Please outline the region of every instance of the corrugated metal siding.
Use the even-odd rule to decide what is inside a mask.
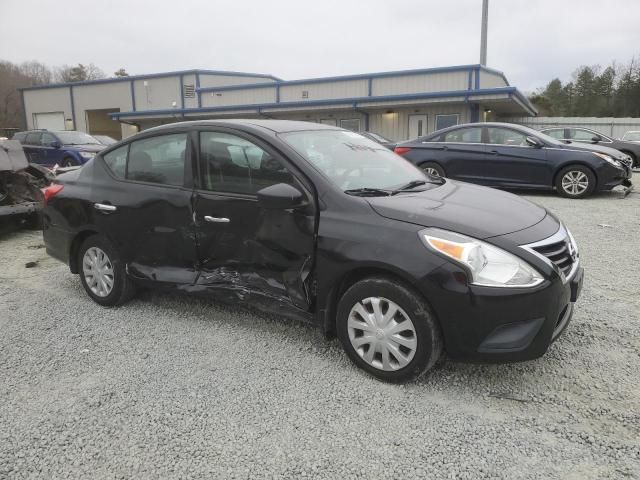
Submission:
[[[503,121],[525,125],[537,129],[541,129],[555,126],[578,127],[583,127],[591,129],[613,138],[621,138],[628,130],[640,130],[640,118],[586,117],[513,117],[504,119]]]
[[[225,90],[218,92],[202,92],[202,107],[217,107],[235,105],[248,105],[270,103],[276,103],[276,88],[274,87],[235,90]]]
[[[130,111],[132,107],[130,96],[130,83],[126,82],[118,82],[118,83],[94,85],[85,85],[75,86],[73,91],[74,95],[74,103],[76,119],[76,130],[87,131],[85,110],[118,108],[122,111]]]
[[[428,92],[437,92],[461,90],[468,90],[469,73],[465,71],[460,72],[449,72],[398,76],[378,78],[374,78],[372,82],[372,95],[376,96],[406,94]]]
[[[503,77],[500,75],[482,70],[480,72],[480,88],[494,88],[508,86]]]
[[[200,88],[211,87],[215,87],[237,85],[247,85],[251,84],[275,82],[275,80],[269,78],[263,77],[233,76],[229,75],[200,74]]]
[[[318,100],[342,98],[350,98],[367,96],[368,92],[368,79],[359,79],[361,80],[340,81],[321,83],[298,84],[292,85],[285,85],[280,88],[280,102],[294,102]],[[307,98],[302,97],[305,90],[308,94]]]
[[[383,111],[374,114],[370,114],[369,121],[369,130],[380,134],[391,139],[398,141],[409,140],[409,115],[418,114],[427,114],[427,133],[433,132],[435,128],[435,123],[436,115],[445,114],[460,114],[459,123],[468,123],[470,120],[470,109],[468,105],[464,104],[458,105],[436,105],[422,108],[402,109],[396,109],[391,113],[387,113]]]
[[[38,90],[32,90],[24,91],[24,98],[25,104],[27,125],[28,129],[34,128],[33,121],[33,113],[64,112],[65,119],[72,118],[70,95],[68,86],[59,88],[54,88]]]
[[[134,81],[134,86],[136,106],[136,110],[148,110],[169,109],[174,108],[172,103],[176,101],[176,108],[180,108],[181,104],[181,96],[179,76],[170,76],[172,77],[153,78],[145,80],[142,79]],[[147,86],[143,85],[146,81]]]

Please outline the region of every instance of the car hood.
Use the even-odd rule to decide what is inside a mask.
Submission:
[[[387,218],[429,227],[441,228],[481,239],[507,234],[525,229],[542,221],[547,214],[545,209],[515,195],[494,189],[451,180],[447,180],[445,184],[422,192],[408,193],[400,193],[394,196],[366,197],[367,201],[377,214]]]
[[[79,151],[92,152],[96,152],[96,153],[106,148],[106,146],[101,144],[86,144],[82,145],[65,145],[65,147],[72,148],[73,148]]]
[[[596,144],[581,144],[577,142],[573,142],[569,144],[564,144],[559,148],[570,150],[588,151],[601,153],[606,154],[616,159],[620,160],[624,159],[628,156],[615,149],[608,147]]]

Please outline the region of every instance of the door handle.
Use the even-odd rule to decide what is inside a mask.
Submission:
[[[231,219],[224,217],[220,217],[204,216],[205,221],[215,223],[229,223]]]
[[[94,207],[95,209],[100,211],[109,213],[117,211],[117,207],[114,205],[99,203],[94,203]]]
[[[495,150],[492,150],[488,153],[495,155],[499,154],[499,152]]]

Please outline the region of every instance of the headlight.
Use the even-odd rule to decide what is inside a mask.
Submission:
[[[475,285],[502,287],[532,287],[541,283],[544,279],[535,269],[519,258],[497,247],[476,239],[444,230],[429,228],[419,232],[420,238],[427,247],[434,251],[444,255],[465,267],[471,273],[471,283]]]
[[[97,154],[93,152],[79,152],[79,154],[82,158],[86,159],[90,159],[94,157]]]
[[[621,164],[611,156],[602,153],[596,152],[591,152],[595,155],[604,160],[610,164],[617,167],[621,167]]]

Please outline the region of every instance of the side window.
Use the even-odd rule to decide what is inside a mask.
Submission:
[[[41,142],[43,146],[50,146],[57,141],[56,137],[50,133],[43,133],[42,135]]]
[[[445,142],[460,143],[482,143],[482,127],[473,127],[471,128],[464,128],[451,131],[446,133],[442,135],[441,141]]]
[[[564,139],[564,129],[554,129],[552,130],[548,130],[544,132],[547,135],[560,140]]]
[[[596,133],[592,132],[586,130],[576,129],[569,129],[569,136],[571,140],[579,141],[592,142],[592,138],[600,136]]]
[[[27,145],[40,145],[41,132],[34,132],[32,133],[27,134],[26,139],[24,143]]]
[[[512,146],[528,146],[526,139],[526,135],[511,129],[503,128],[497,128],[489,127],[488,130],[489,144]]]
[[[231,134],[215,132],[200,132],[200,153],[201,169],[203,173],[203,186],[206,190],[233,193],[253,194],[265,187],[280,183],[294,184],[293,177],[280,161],[253,143],[243,138]]]
[[[127,161],[127,156],[129,145],[125,145],[114,150],[103,156],[105,162],[109,168],[115,176],[121,178],[125,178]]]
[[[129,151],[126,179],[169,185],[182,186],[184,182],[185,159],[187,140],[187,133],[182,133],[158,136],[132,142]]]

